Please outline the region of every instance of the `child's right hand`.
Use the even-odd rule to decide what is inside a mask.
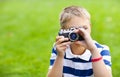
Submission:
[[[64,54],[68,44],[69,46],[71,43],[71,42],[67,40],[70,40],[68,38],[64,38],[64,36],[57,36],[56,39],[56,43],[55,44],[58,56],[60,57],[64,57]],[[65,42],[63,41],[67,41],[68,42]]]

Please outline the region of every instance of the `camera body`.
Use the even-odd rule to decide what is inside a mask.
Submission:
[[[81,41],[85,39],[79,34],[74,32],[74,30],[77,28],[71,28],[66,30],[65,29],[61,29],[58,34],[60,36],[64,36],[65,38],[69,38],[69,41],[73,42],[77,41]]]

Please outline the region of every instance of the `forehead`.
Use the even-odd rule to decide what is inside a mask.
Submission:
[[[78,17],[74,17],[72,18],[66,23],[65,28],[78,27],[80,27],[87,26],[85,27],[90,26],[90,24],[89,20],[84,18]]]

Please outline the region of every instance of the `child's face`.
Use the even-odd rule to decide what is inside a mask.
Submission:
[[[84,28],[89,34],[91,32],[91,28],[89,20],[84,18],[76,17],[77,16],[74,17],[69,21],[68,22],[65,26],[66,29],[72,28],[73,27],[77,27],[75,28],[79,27]]]

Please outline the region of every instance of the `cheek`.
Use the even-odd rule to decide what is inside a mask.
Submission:
[[[91,28],[88,28],[86,31],[89,33],[91,33]]]
[[[87,31],[90,35],[91,31],[91,30],[87,30]]]

